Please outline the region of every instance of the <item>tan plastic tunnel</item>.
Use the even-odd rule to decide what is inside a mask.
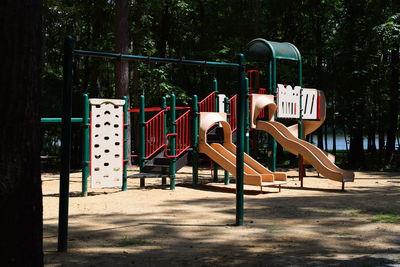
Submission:
[[[199,152],[205,154],[224,169],[236,177],[236,147],[232,142],[232,131],[230,126],[226,119],[226,113],[206,112],[201,112],[200,115],[199,140]],[[261,190],[263,186],[269,186],[280,185],[286,183],[286,173],[273,173],[248,155],[244,153],[244,185],[251,185],[260,186]],[[223,127],[224,140],[223,144],[215,143],[207,144],[207,133],[217,122]]]

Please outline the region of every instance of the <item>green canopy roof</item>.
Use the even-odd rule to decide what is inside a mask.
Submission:
[[[282,59],[296,61],[301,61],[301,56],[299,50],[293,44],[286,42],[278,42],[268,41],[262,38],[258,38],[249,42],[246,47],[245,53],[247,61],[252,61],[265,62],[271,59]]]

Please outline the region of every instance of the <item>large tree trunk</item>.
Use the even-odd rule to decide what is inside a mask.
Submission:
[[[2,229],[0,247],[2,256],[0,266],[43,266],[42,237],[42,197],[40,173],[40,137],[39,100],[41,81],[42,53],[42,34],[41,29],[42,1],[38,0],[23,1],[3,0],[0,4],[0,34],[5,41],[2,42],[2,61],[0,65],[0,88],[2,89],[0,101],[1,126],[0,137],[1,142],[0,149],[0,204]]]
[[[129,34],[128,19],[129,15],[128,8],[128,0],[116,0],[116,52],[118,53],[127,54],[129,45]],[[127,60],[116,60],[116,97],[121,98],[124,96],[129,96],[129,92],[128,88],[129,82],[129,66]]]
[[[116,0],[116,19],[115,23],[116,31],[116,53],[126,54],[128,53],[129,41],[129,17],[128,0]],[[126,96],[128,102],[127,104],[130,108],[129,79],[129,65],[128,61],[124,60],[116,60],[115,73],[116,97],[119,98]],[[128,126],[128,136],[126,137],[128,141],[128,155],[132,154],[131,153],[131,123]],[[131,120],[128,112],[127,122]]]
[[[317,76],[316,81],[316,85],[317,89],[323,90],[323,78],[322,59],[323,61],[322,54],[322,48],[323,44],[322,33],[322,24],[321,1],[317,0],[313,2],[315,11],[313,18],[314,18],[313,23],[316,52],[316,62],[317,60],[316,69]],[[323,140],[323,127],[320,127],[317,131],[317,146],[322,149],[324,149]]]
[[[389,118],[387,133],[387,138],[385,158],[385,164],[390,164],[393,158],[393,154],[395,150],[395,143],[397,127],[398,124],[399,104],[399,46],[391,50],[391,58],[390,67],[391,71],[390,88],[390,96],[389,109],[388,120]]]

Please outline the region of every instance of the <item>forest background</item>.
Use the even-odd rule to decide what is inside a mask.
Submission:
[[[394,0],[339,1],[307,0],[300,1],[284,0],[239,0],[229,1],[207,0],[190,1],[184,0],[136,0],[113,1],[107,0],[65,1],[45,0],[43,9],[44,53],[43,82],[41,117],[60,117],[62,92],[62,48],[65,35],[73,35],[76,49],[119,52],[149,56],[235,62],[237,54],[244,51],[246,44],[254,38],[262,38],[273,41],[293,43],[301,52],[303,59],[303,86],[323,90],[327,98],[327,115],[326,126],[315,133],[315,141],[319,147],[326,148],[328,135],[333,137],[333,152],[342,155],[342,164],[355,168],[372,169],[400,169],[399,142],[399,55],[400,33],[400,4]],[[221,93],[231,96],[236,92],[236,72],[224,69],[137,62],[122,63],[111,60],[85,57],[76,59],[74,66],[74,117],[81,117],[81,94],[88,92],[91,97],[115,98],[124,95],[130,96],[130,107],[138,107],[138,96],[143,93],[146,97],[148,106],[159,106],[159,97],[172,93],[176,94],[180,105],[187,105],[192,95],[197,94],[201,99],[212,91],[212,79],[217,78]],[[57,155],[59,148],[60,127],[43,125],[43,142],[42,155]],[[79,168],[81,134],[79,125],[73,127],[73,158],[72,167]],[[284,63],[278,70],[278,82],[292,84],[297,80],[291,65]],[[336,149],[334,136],[340,133],[347,137],[348,149],[341,154]],[[266,88],[266,78],[260,84]],[[368,140],[365,149],[363,140]]]

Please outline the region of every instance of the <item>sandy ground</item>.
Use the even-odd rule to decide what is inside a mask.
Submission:
[[[42,174],[44,201],[44,235],[45,265],[51,266],[328,266],[400,266],[400,173],[374,172],[356,172],[356,182],[346,184],[346,190],[342,192],[340,183],[317,177],[316,173],[308,172],[311,177],[306,178],[305,187],[300,189],[296,171],[287,172],[290,178],[279,194],[277,188],[269,187],[260,193],[258,187],[245,186],[245,226],[235,227],[235,184],[225,186],[221,183],[212,183],[209,171],[201,171],[201,185],[196,189],[191,187],[191,168],[186,168],[178,175],[176,191],[172,191],[161,185],[161,179],[146,179],[146,188],[140,188],[138,180],[129,179],[129,189],[125,192],[115,189],[90,190],[89,197],[80,197],[81,183],[79,173],[72,175],[70,187],[71,194],[69,209],[69,252],[57,253],[58,189],[58,175]],[[223,175],[221,170],[220,177],[222,183]]]

